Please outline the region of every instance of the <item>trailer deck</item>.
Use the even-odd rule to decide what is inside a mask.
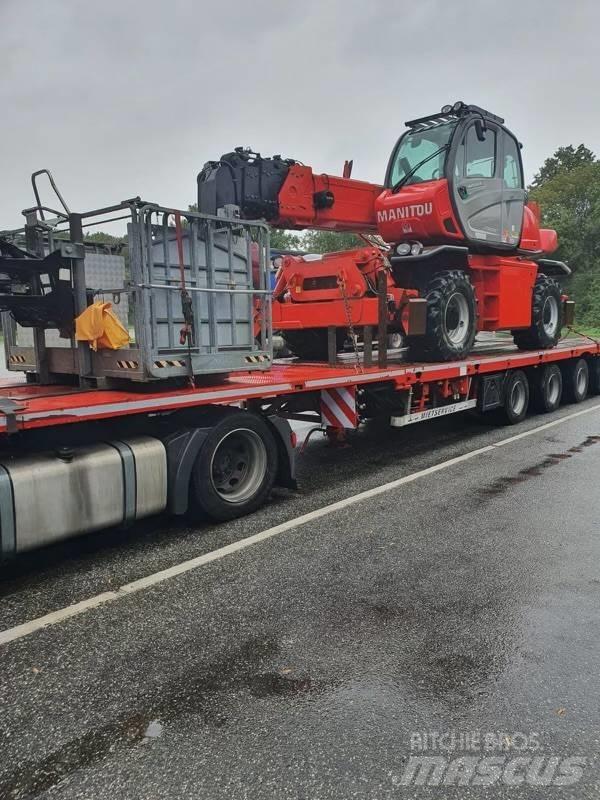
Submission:
[[[563,339],[555,349],[524,352],[516,349],[511,340],[482,345],[465,360],[445,363],[412,363],[404,361],[401,354],[384,369],[374,366],[365,366],[350,360],[333,365],[292,361],[275,362],[267,372],[230,375],[225,380],[194,388],[171,387],[160,384],[133,384],[126,389],[82,389],[72,386],[50,385],[43,386],[7,379],[0,383],[0,433],[38,428],[140,414],[149,414],[210,405],[234,405],[254,400],[258,401],[290,395],[346,387],[359,387],[364,384],[391,383],[396,390],[409,389],[419,383],[429,383],[498,372],[511,369],[521,369],[568,359],[600,354],[600,342],[583,337]]]

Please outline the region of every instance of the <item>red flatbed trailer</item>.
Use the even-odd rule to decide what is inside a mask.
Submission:
[[[369,419],[384,415],[395,428],[468,409],[498,412],[504,422],[517,423],[532,409],[546,413],[557,408],[563,396],[578,403],[589,393],[600,393],[600,342],[581,337],[563,340],[554,349],[525,352],[516,349],[510,339],[493,338],[462,361],[433,363],[390,362],[385,368],[364,365],[354,354],[336,365],[279,361],[266,372],[233,375],[197,387],[129,384],[123,389],[92,389],[66,385],[41,385],[4,379],[0,384],[0,558],[62,539],[133,521],[166,510],[174,514],[193,513],[221,521],[252,512],[267,499],[274,484],[295,487],[295,436],[289,420],[311,422],[337,438]]]
[[[318,363],[281,361],[265,372],[233,375],[220,382],[195,388],[169,387],[160,384],[155,388],[133,386],[122,390],[81,389],[77,387],[56,385],[41,386],[11,379],[0,380],[0,393],[2,398],[14,401],[13,432],[135,415],[159,414],[171,411],[217,405],[255,404],[289,396],[299,396],[341,387],[354,389],[373,384],[390,384],[397,391],[463,378],[469,378],[517,369],[524,370],[547,364],[560,364],[572,359],[589,358],[600,355],[600,343],[589,338],[563,339],[555,349],[524,352],[514,348],[510,339],[504,344],[499,340],[489,346],[475,351],[466,359],[455,362],[421,363],[392,362],[385,368],[359,365],[354,361],[340,362],[334,366]],[[7,415],[0,413],[0,434],[8,431]]]

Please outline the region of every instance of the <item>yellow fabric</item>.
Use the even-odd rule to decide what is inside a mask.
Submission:
[[[111,309],[112,305],[110,302],[95,302],[84,310],[76,319],[76,341],[88,341],[92,350],[103,349],[111,349],[115,350],[124,347],[130,343],[129,333]]]

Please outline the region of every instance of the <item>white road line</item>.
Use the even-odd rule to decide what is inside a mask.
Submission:
[[[0,632],[0,645],[22,638],[44,628],[55,625],[89,610],[160,584],[165,581],[213,562],[340,510],[471,459],[479,455],[492,452],[497,448],[543,431],[581,416],[600,409],[598,404],[505,439],[495,444],[482,447],[403,477],[362,492],[305,514],[241,540],[126,584],[114,591],[105,592],[19,625]]]
[[[529,435],[549,429],[558,425],[567,420],[570,420],[594,411],[600,408],[600,405],[596,405],[589,408],[584,409],[566,416],[541,425],[531,430],[520,433],[502,440],[499,442],[493,445],[494,448],[501,447],[527,437]]]

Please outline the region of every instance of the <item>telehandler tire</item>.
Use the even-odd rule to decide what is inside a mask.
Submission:
[[[426,287],[425,296],[427,300],[427,312],[426,335],[408,337],[408,343],[411,359],[420,359],[428,361],[448,361],[465,357],[472,349],[475,339],[477,327],[477,308],[474,290],[467,274],[460,270],[448,270],[435,273]]]
[[[562,325],[561,288],[557,281],[543,274],[538,274],[533,290],[532,303],[531,327],[523,330],[513,330],[514,341],[517,347],[522,350],[553,348],[559,341]]]

